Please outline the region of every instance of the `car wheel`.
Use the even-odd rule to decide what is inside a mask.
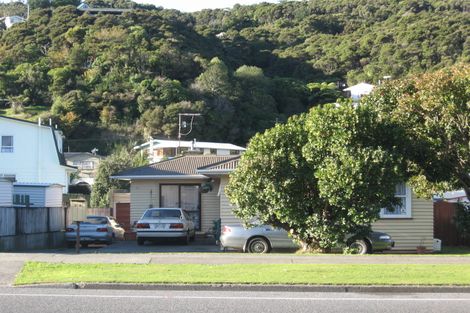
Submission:
[[[81,243],[81,247],[84,248],[86,248],[90,245],[87,243]]]
[[[144,245],[145,241],[144,238],[137,238],[137,244],[140,246]]]
[[[353,250],[352,252],[355,254],[359,254],[362,255],[370,253],[371,250],[368,243],[364,240],[360,240],[358,239],[354,241],[349,245],[349,248]]]
[[[267,240],[263,238],[255,238],[251,240],[250,240],[247,246],[247,251],[250,253],[268,253],[270,252],[270,248],[269,244]]]

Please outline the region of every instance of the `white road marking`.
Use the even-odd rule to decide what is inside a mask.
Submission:
[[[147,295],[149,296],[141,295],[91,295],[87,294],[83,295],[73,294],[24,294],[0,293],[0,297],[35,297],[58,298],[65,298],[69,297],[78,298],[101,298],[124,299],[175,299],[198,300],[264,300],[262,301],[271,300],[294,301],[300,300],[305,301],[382,301],[380,302],[389,301],[424,301],[428,302],[431,301],[436,302],[461,301],[470,302],[470,298],[408,298],[404,297],[398,298],[331,298],[320,297],[318,298],[312,297],[252,297],[230,296],[169,296]]]

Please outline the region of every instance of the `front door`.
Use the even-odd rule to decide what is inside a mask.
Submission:
[[[181,208],[187,211],[189,215],[192,219],[194,223],[196,230],[200,230],[201,224],[200,196],[200,185],[163,185],[162,183],[160,190],[160,207],[173,208]]]

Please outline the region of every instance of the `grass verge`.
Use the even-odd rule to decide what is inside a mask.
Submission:
[[[97,283],[154,283],[177,284],[203,284],[222,283],[245,284],[282,284],[373,285],[470,285],[470,264],[454,265],[406,265],[380,264],[364,265],[296,264],[240,264],[218,265],[184,264],[79,264],[28,262],[16,278],[15,284],[66,283],[92,282]]]

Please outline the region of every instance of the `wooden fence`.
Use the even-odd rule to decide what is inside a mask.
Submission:
[[[44,233],[60,231],[64,229],[64,208],[0,208],[0,237],[7,236],[23,235]]]
[[[83,206],[83,207],[79,206],[81,207],[71,207],[67,208],[66,222],[68,226],[70,224],[74,221],[82,221],[86,219],[86,216],[91,215],[113,216],[113,212],[112,208],[87,208]]]
[[[470,246],[470,240],[463,238],[459,233],[455,223],[456,205],[457,204],[443,201],[434,203],[434,238],[441,239],[444,246],[458,246],[465,245]]]

